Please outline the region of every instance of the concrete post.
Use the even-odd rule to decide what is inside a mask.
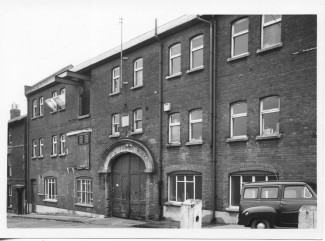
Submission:
[[[299,211],[299,215],[298,228],[301,229],[312,229],[317,227],[317,206],[315,205],[305,205],[301,207]]]
[[[190,199],[189,199],[184,202],[183,202],[181,206],[181,210],[180,214],[181,214],[180,224],[180,228],[201,228],[202,226],[202,200]]]

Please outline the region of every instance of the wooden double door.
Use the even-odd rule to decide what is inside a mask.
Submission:
[[[137,156],[132,154],[128,154],[120,157],[114,162],[112,169],[112,193],[113,197],[112,202],[112,212],[113,216],[132,219],[145,219],[146,201],[146,181],[147,175],[144,170],[145,170],[145,166],[143,161]]]

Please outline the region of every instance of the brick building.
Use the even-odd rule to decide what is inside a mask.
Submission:
[[[74,67],[68,66],[31,87],[27,87],[25,92],[28,99],[28,155],[30,162],[29,188],[33,212],[67,212],[96,216],[114,216],[137,219],[158,219],[163,217],[179,220],[180,203],[189,198],[202,199],[204,221],[208,222],[215,216],[219,222],[234,222],[238,211],[238,196],[242,182],[274,179],[316,181],[316,16],[288,16],[284,15],[254,16],[206,15],[201,17],[193,16],[184,16],[123,44],[122,61],[120,47],[113,49]],[[304,103],[298,110],[294,109],[299,104]],[[302,168],[294,170],[292,166]]]
[[[11,212],[19,214],[22,214],[26,212],[26,195],[27,197],[26,188],[26,173],[27,169],[26,160],[27,162],[26,153],[26,128],[26,115],[21,116],[20,111],[17,104],[13,104],[10,113],[10,119],[8,122],[8,138],[7,167],[7,212]]]

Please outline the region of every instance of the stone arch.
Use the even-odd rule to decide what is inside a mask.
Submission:
[[[154,171],[154,163],[153,158],[149,150],[146,146],[139,142],[131,139],[123,139],[115,142],[108,147],[103,153],[101,157],[101,164],[98,173],[111,173],[111,169],[112,165],[114,159],[119,156],[125,154],[134,154],[140,157],[143,161],[145,165],[145,172],[148,173],[153,173]]]

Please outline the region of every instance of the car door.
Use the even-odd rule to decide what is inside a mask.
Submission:
[[[298,225],[299,213],[299,209],[304,205],[316,205],[316,196],[307,186],[303,185],[284,185],[282,197],[280,207],[280,222],[281,226],[293,227],[297,227]]]

